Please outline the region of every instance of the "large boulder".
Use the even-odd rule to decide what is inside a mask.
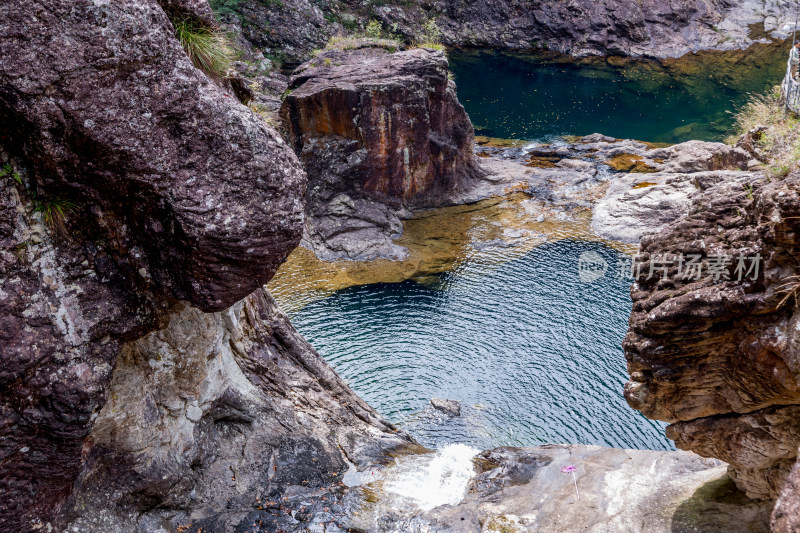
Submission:
[[[186,299],[206,310],[219,310],[244,297],[270,277],[297,241],[302,221],[301,194],[305,181],[299,163],[277,133],[191,64],[176,38],[170,20],[157,2],[98,5],[88,1],[64,2],[53,1],[3,5],[0,47],[0,113],[14,147],[26,155],[38,186],[48,193],[68,195],[105,218],[118,220],[115,239],[136,257],[137,269],[144,268],[149,279],[175,298]]]
[[[60,523],[75,480],[93,450],[88,436],[106,396],[119,347],[166,324],[176,299],[207,312],[227,308],[267,281],[300,238],[303,218],[302,201],[305,178],[296,157],[278,134],[191,64],[178,41],[167,13],[208,22],[208,5],[197,1],[124,0],[107,3],[82,0],[44,0],[0,5],[0,120],[3,124],[0,158],[26,168],[19,182],[4,174],[0,188],[0,518],[2,531],[25,531]]]
[[[67,510],[68,530],[85,532],[177,530],[204,531],[261,531],[294,530],[301,512],[311,520],[323,520],[327,509],[341,496],[343,475],[351,468],[365,469],[384,459],[385,450],[409,447],[411,443],[351,391],[292,325],[265,290],[260,289],[224,312],[206,313],[180,302],[171,312],[167,326],[122,347],[109,390],[109,399],[99,413],[84,451],[84,464]]]
[[[422,48],[399,52],[391,51],[392,42],[380,48],[365,40],[363,48],[326,50],[298,68],[290,79],[289,91],[281,110],[288,127],[291,141],[310,178],[306,199],[309,218],[309,240],[313,249],[329,250],[353,259],[368,259],[393,253],[361,253],[356,245],[370,240],[369,229],[374,228],[376,239],[397,234],[401,228],[396,214],[406,208],[435,206],[451,203],[453,198],[474,184],[481,174],[472,151],[474,132],[469,118],[457,99],[454,84],[448,77],[448,64],[443,52]],[[356,235],[343,243],[343,236],[348,233]]]
[[[800,175],[796,173],[781,181],[755,180],[745,184],[738,180],[722,181],[695,196],[687,214],[662,231],[643,237],[637,263],[642,267],[631,290],[633,308],[624,347],[631,377],[624,389],[629,404],[651,418],[671,422],[666,434],[681,448],[729,461],[732,479],[752,498],[776,499],[795,460],[800,439],[800,421],[794,405],[800,403],[797,299],[798,293],[797,235],[800,228],[800,200],[797,193]],[[702,265],[702,274],[686,276],[689,259]],[[677,272],[683,259],[684,273]]]

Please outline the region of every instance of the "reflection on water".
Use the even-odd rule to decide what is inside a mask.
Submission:
[[[655,142],[680,142],[692,139],[721,140],[728,134],[733,122],[731,112],[744,102],[748,92],[762,92],[780,82],[784,72],[788,44],[756,45],[745,51],[704,52],[662,62],[616,58],[588,58],[566,61],[561,57],[512,55],[499,53],[453,51],[447,55],[458,86],[458,94],[479,134],[494,137],[541,140],[566,135],[584,135],[596,132],[615,137]]]
[[[671,449],[660,424],[648,420],[628,407],[620,393],[627,376],[621,346],[630,310],[629,281],[616,278],[614,269],[623,254],[602,243],[567,239],[528,248],[522,255],[506,247],[483,248],[452,266],[452,270],[421,282],[412,281],[354,286],[308,303],[290,313],[292,321],[352,387],[384,416],[408,430],[426,446],[437,447],[457,442],[484,449],[502,445],[532,445],[555,442],[597,444],[627,448]],[[595,251],[611,265],[607,275],[594,283],[582,283],[577,276],[578,257],[585,251]],[[428,407],[432,396],[462,401],[462,416],[451,418]]]

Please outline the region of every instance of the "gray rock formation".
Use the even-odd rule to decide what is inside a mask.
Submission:
[[[225,311],[208,314],[184,304],[177,304],[166,327],[121,347],[107,401],[99,413],[84,450],[85,462],[73,493],[69,527],[82,531],[156,531],[168,524],[170,530],[183,526],[210,531],[293,529],[298,523],[290,511],[304,507],[310,518],[335,502],[342,490],[340,482],[347,469],[363,469],[384,460],[383,452],[411,444],[350,390],[291,325],[265,290],[259,290]]]
[[[636,172],[616,177],[612,180],[606,193],[597,203],[593,211],[592,226],[594,231],[600,235],[622,242],[638,243],[645,233],[662,231],[689,211],[693,196],[723,181],[732,182],[743,188],[748,187],[751,181],[765,178],[761,174],[747,170],[750,158],[743,150],[716,143],[690,141],[666,148],[652,150],[628,149],[623,153],[637,158],[636,163],[651,168],[649,173]]]
[[[5,5],[2,20],[0,83],[0,112],[14,146],[31,155],[29,163],[40,194],[67,196],[93,210],[105,220],[92,230],[108,228],[106,237],[126,249],[132,273],[144,269],[147,279],[173,297],[192,301],[206,310],[221,310],[268,280],[298,239],[303,210],[297,194],[286,194],[287,190],[302,192],[304,177],[297,161],[278,134],[192,65],[175,37],[168,16],[156,2],[98,7],[88,2],[51,2]],[[55,35],[65,44],[53,47]],[[105,19],[104,27],[94,23]]]
[[[724,180],[694,196],[688,213],[661,232],[643,237],[638,263],[647,265],[651,257],[669,257],[665,270],[643,268],[632,289],[633,308],[629,331],[624,344],[631,379],[624,387],[628,402],[649,417],[673,423],[666,431],[679,447],[728,461],[735,484],[753,498],[776,499],[795,460],[800,437],[795,406],[798,402],[796,330],[796,228],[800,206],[795,192],[800,175],[794,174],[783,180],[755,180],[745,186],[737,180]],[[678,256],[696,255],[704,268],[700,276],[678,275]],[[736,272],[740,257],[753,258],[758,254],[758,271],[740,277]],[[729,257],[716,272],[708,266],[721,257]]]
[[[368,5],[350,0],[336,0],[319,4],[305,0],[284,0],[280,2],[240,2],[233,9],[224,2],[220,13],[226,21],[240,28],[247,40],[260,50],[295,65],[307,59],[311,50],[323,47],[331,35],[364,29],[369,20],[380,20],[384,31],[398,34],[408,41],[425,40],[424,22],[434,19],[442,34],[442,41],[451,46],[486,47],[515,50],[551,50],[577,56],[590,55],[616,55],[667,58],[707,49],[742,49],[767,36],[786,39],[791,33],[794,16],[781,0],[761,0],[738,2],[684,0],[667,4],[655,1],[627,2],[619,0],[558,2],[550,0],[538,0],[524,4],[510,0],[482,0],[475,2],[462,2],[454,0],[429,0],[408,3],[390,2]],[[763,33],[750,31],[752,24],[763,24]]]
[[[735,532],[766,533],[769,529],[770,503],[748,501],[727,477],[723,463],[683,452],[660,452],[603,448],[595,446],[547,445],[533,448],[500,448],[481,453],[474,459],[476,474],[468,483],[464,499],[458,504],[441,506],[425,512],[411,511],[402,516],[387,510],[383,499],[392,497],[385,492],[377,498],[377,503],[366,503],[359,516],[352,520],[351,526],[368,531],[505,532],[568,532],[726,533]],[[575,482],[571,473],[560,470],[566,466],[575,466]]]
[[[431,406],[435,409],[445,413],[451,416],[460,416],[461,412],[461,403],[455,400],[451,400],[439,398],[432,398],[430,401]]]

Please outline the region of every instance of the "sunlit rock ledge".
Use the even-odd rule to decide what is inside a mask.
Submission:
[[[423,280],[454,268],[464,259],[490,253],[498,247],[511,248],[515,253],[504,257],[516,257],[543,243],[565,238],[602,242],[625,253],[635,253],[642,234],[663,228],[686,213],[691,197],[715,183],[732,179],[744,185],[763,179],[756,162],[743,150],[720,143],[693,141],[669,146],[619,139],[596,134],[579,138],[568,138],[548,144],[476,137],[475,153],[485,175],[452,201],[460,205],[417,211],[403,222],[403,232],[391,244],[406,251],[400,259],[379,258],[371,261],[323,261],[302,245],[291,254],[268,286],[287,310],[349,286],[383,282],[397,282],[409,279]]]
[[[425,457],[400,458],[397,465],[382,473],[365,497],[352,505],[356,510],[343,525],[355,531],[476,532],[627,532],[670,533],[747,531],[753,533],[768,532],[771,503],[748,500],[727,476],[725,463],[712,459],[704,459],[692,453],[617,449],[583,445],[549,445],[527,448],[500,448],[481,453],[473,458],[458,444]]]

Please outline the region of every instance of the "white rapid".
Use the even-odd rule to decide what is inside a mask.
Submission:
[[[442,505],[456,505],[465,497],[469,481],[475,474],[474,466],[472,460],[480,450],[461,444],[450,444],[432,454],[417,455],[400,460],[397,465],[386,471],[383,486],[385,505],[398,511],[426,511]]]

